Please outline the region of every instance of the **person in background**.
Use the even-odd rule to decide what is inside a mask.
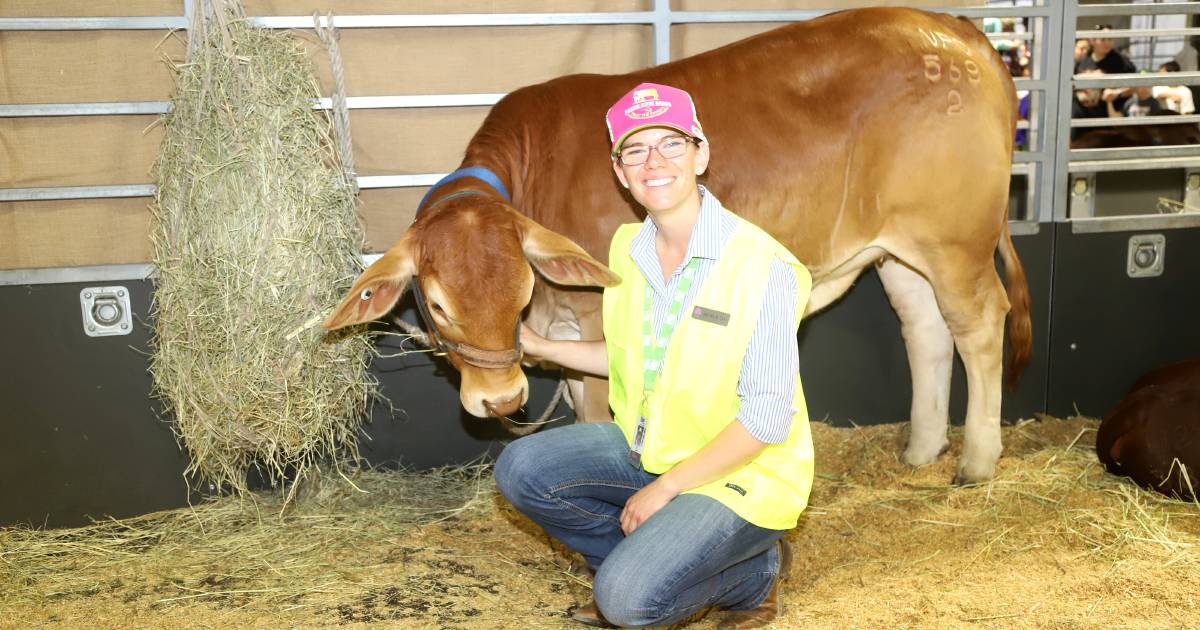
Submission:
[[[1183,115],[1189,115],[1194,113],[1195,109],[1192,91],[1187,86],[1155,86],[1151,94],[1162,106],[1166,110]],[[1158,67],[1158,72],[1163,74],[1180,71],[1180,64],[1175,61],[1169,61]]]
[[[1098,70],[1106,74],[1136,73],[1137,69],[1135,64],[1122,53],[1114,48],[1112,39],[1108,37],[1090,38],[1088,41],[1091,47],[1091,53],[1087,55],[1079,62],[1078,72],[1085,72],[1091,70]],[[1106,24],[1097,25],[1096,30],[1111,31],[1112,27]]]
[[[1111,89],[1105,89],[1102,97],[1105,102],[1110,117],[1137,117],[1157,115],[1162,115],[1166,111],[1153,96],[1151,86],[1138,86],[1133,89],[1133,96],[1127,98],[1121,109],[1117,110],[1114,104],[1121,90]]]
[[[1110,89],[1089,88],[1075,90],[1072,105],[1072,118],[1102,118],[1121,116],[1130,91],[1126,89]],[[1075,65],[1075,75],[1111,74],[1116,73],[1136,73],[1136,66],[1120,52],[1114,49],[1112,39],[1108,37],[1098,37],[1087,40],[1090,48],[1090,53],[1082,57]],[[1071,128],[1071,136],[1073,140],[1087,132],[1087,128]],[[1096,26],[1096,30],[1112,31],[1111,25],[1101,24]],[[1076,49],[1077,54],[1079,50],[1078,43]]]
[[[1200,70],[1198,63],[1200,56],[1200,36],[1191,36],[1186,39],[1186,44],[1175,57],[1174,60],[1179,66],[1181,71],[1186,71],[1190,72]],[[1193,99],[1193,103],[1200,102],[1200,85],[1186,86],[1192,94]]]
[[[1099,118],[1105,118],[1109,117],[1108,103],[1101,98],[1107,93],[1099,88],[1074,89],[1072,103],[1072,119]],[[1074,140],[1087,132],[1087,128],[1073,127],[1071,131],[1071,139]],[[1103,73],[1098,68],[1080,72],[1078,76],[1098,75]]]
[[[1080,74],[1080,65],[1083,59],[1091,54],[1091,47],[1087,39],[1079,39],[1075,41],[1074,52],[1074,67],[1073,74]]]

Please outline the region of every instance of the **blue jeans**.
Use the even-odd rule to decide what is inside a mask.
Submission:
[[[655,479],[630,458],[628,445],[619,428],[613,423],[569,425],[521,438],[508,445],[496,463],[495,478],[501,493],[518,509],[564,545],[582,555],[596,572],[592,591],[599,609],[611,623],[628,627],[660,626],[675,623],[710,605],[735,610],[753,609],[766,598],[779,570],[780,558],[776,542],[787,532],[756,527],[710,496],[680,494],[626,537],[618,521],[624,504],[632,495]]]

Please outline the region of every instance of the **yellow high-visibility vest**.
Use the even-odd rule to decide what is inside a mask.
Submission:
[[[659,475],[702,448],[736,418],[741,402],[736,390],[743,361],[761,309],[772,260],[778,258],[791,266],[797,278],[797,322],[804,311],[811,286],[811,275],[793,255],[761,229],[739,218],[738,224],[671,337],[658,384],[646,399],[648,422],[640,461],[645,471]],[[813,450],[803,389],[797,375],[791,427],[785,442],[769,445],[749,464],[721,479],[689,491],[713,497],[752,524],[769,529],[791,529],[808,500],[813,478]],[[646,280],[630,255],[630,243],[643,224],[626,224],[617,230],[610,248],[609,266],[623,281],[603,291],[603,325],[609,364],[609,403],[618,425],[631,445],[643,400],[643,321]],[[695,306],[730,315],[725,325],[692,316]]]

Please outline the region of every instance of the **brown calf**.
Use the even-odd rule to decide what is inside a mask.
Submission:
[[[675,85],[692,93],[713,151],[705,183],[729,208],[769,231],[809,268],[815,281],[808,312],[816,312],[838,299],[866,267],[875,264],[901,322],[913,375],[912,430],[904,460],[914,465],[932,462],[947,446],[949,384],[955,347],[961,353],[968,377],[966,440],[956,479],[973,482],[991,477],[1000,452],[1001,360],[1006,313],[1010,337],[1009,380],[1014,383],[1029,354],[1028,287],[1007,228],[1007,205],[1016,105],[1012,79],[986,38],[966,20],[908,9],[881,8],[847,11],[787,26],[690,58],[620,76],[571,75],[515,91],[497,103],[466,149],[463,167],[486,167],[512,195],[511,201],[481,178],[462,177],[431,192],[402,240],[364,273],[325,325],[331,329],[386,315],[411,279],[418,276],[437,327],[445,338],[494,355],[512,347],[514,322],[527,307],[526,323],[551,337],[601,338],[598,291],[573,287],[613,282],[603,263],[615,228],[643,217],[613,176],[604,121],[605,109],[640,81]],[[448,360],[462,372],[461,401],[476,416],[509,414],[527,399],[527,384],[519,366],[472,365],[467,356],[451,351]],[[584,396],[575,388],[576,412],[584,421],[607,418],[604,387],[588,387]],[[998,250],[1006,268],[1007,286],[998,278],[992,257]]]
[[[1144,375],[1104,419],[1097,434],[1096,447],[1098,457],[1110,473],[1129,477],[1143,487],[1186,500],[1195,500],[1200,489],[1200,359],[1192,359],[1163,367]]]

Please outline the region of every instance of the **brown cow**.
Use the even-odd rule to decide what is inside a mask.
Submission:
[[[1175,497],[1191,501],[1200,497],[1197,493],[1200,488],[1200,359],[1193,359],[1162,367],[1144,375],[1104,419],[1097,433],[1096,448],[1099,459],[1111,474],[1128,476],[1141,486]]]
[[[1165,124],[1088,128],[1070,141],[1070,149],[1107,148],[1118,148],[1148,146],[1163,146],[1200,144],[1200,126],[1194,123],[1177,124]],[[1164,120],[1170,121],[1169,116],[1162,116]]]
[[[467,176],[436,188],[421,205],[417,219],[400,241],[358,279],[351,292],[325,324],[330,329],[384,316],[415,274],[428,299],[431,318],[445,339],[472,344],[447,356],[462,373],[461,401],[476,416],[509,414],[527,399],[527,384],[518,364],[501,365],[503,355],[515,355],[514,325],[528,304],[527,323],[540,334],[600,339],[599,293],[571,286],[608,284],[614,280],[603,265],[611,235],[620,224],[642,219],[613,176],[604,124],[605,108],[643,80],[677,86],[692,93],[713,149],[706,184],[731,209],[766,229],[806,265],[815,279],[808,312],[818,311],[841,297],[865,267],[875,264],[901,322],[913,376],[912,429],[904,460],[914,466],[933,462],[947,446],[948,402],[953,352],[957,345],[967,371],[969,396],[965,444],[956,479],[968,482],[991,478],[1000,452],[1001,357],[1005,318],[1011,302],[1009,376],[1014,383],[1031,348],[1027,284],[1008,231],[1006,211],[1016,107],[1014,84],[992,46],[968,21],[909,9],[883,8],[847,11],[793,24],[687,59],[619,76],[573,75],[517,90],[497,103],[466,149],[463,167],[484,167],[497,175],[497,185]],[[590,387],[576,413],[585,421],[608,417],[603,390]],[[997,247],[1007,273],[1007,293],[993,265]],[[499,190],[512,190],[510,203]]]

